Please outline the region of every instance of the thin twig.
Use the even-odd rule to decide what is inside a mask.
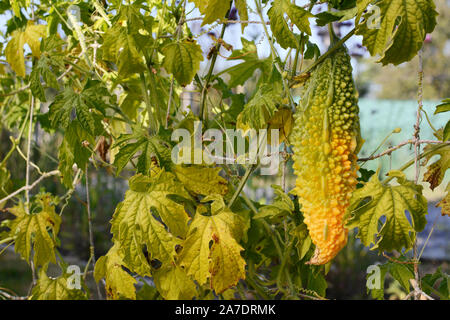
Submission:
[[[90,206],[89,182],[88,167],[89,163],[86,164],[85,173],[85,178],[86,200],[86,204],[88,216],[89,241],[90,245],[90,257],[88,262],[86,266],[85,273],[87,272],[91,261],[95,267],[96,260],[95,255],[95,247],[93,229],[92,218]],[[102,299],[102,295],[100,291],[100,288],[97,281],[96,283],[96,287],[99,300],[100,299]]]
[[[41,177],[40,177],[30,185],[27,186],[27,185],[20,188],[2,199],[0,199],[0,204],[10,199],[24,191],[30,190],[34,188],[37,185],[44,179],[51,176],[57,175],[61,174],[59,170],[55,170],[45,173],[43,173]]]
[[[415,158],[414,156],[415,172],[415,177],[414,181],[417,185],[419,177],[420,166],[418,158],[420,150],[420,143],[419,139],[420,131],[421,113],[423,106],[423,65],[422,54],[424,50],[420,49],[418,54],[419,58],[418,83],[418,107],[417,112],[416,123],[414,127],[414,150]],[[414,295],[416,300],[420,299],[421,294],[420,283],[420,279],[418,267],[418,264],[414,264],[414,273],[416,286],[414,288],[415,293]],[[418,253],[417,243],[417,239],[415,237],[413,247],[413,257],[415,261],[417,261]]]
[[[31,143],[33,128],[33,117],[35,100],[33,95],[31,95],[30,111],[29,120],[28,141],[27,147],[26,164],[26,180],[25,185],[27,189],[24,191],[26,191],[25,195],[26,201],[26,209],[29,214],[30,205],[29,192],[28,186],[29,186],[30,165]]]
[[[270,25],[270,21],[266,21],[262,22],[260,21],[240,20],[234,20],[222,19],[218,19],[216,22],[220,24],[263,24]],[[205,20],[204,19],[204,17],[193,17],[195,18],[191,18],[184,20],[184,22],[199,21]]]
[[[386,155],[389,155],[394,151],[408,144],[412,144],[416,142],[414,139],[409,139],[409,140],[402,142],[395,146],[390,148],[379,154],[369,157],[363,158],[359,158],[358,161],[366,161],[373,160]],[[426,140],[418,140],[420,144],[424,143],[431,144],[450,144],[450,141],[446,141]]]

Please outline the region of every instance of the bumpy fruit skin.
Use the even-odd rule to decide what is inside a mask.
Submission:
[[[301,210],[304,214],[304,219],[313,242],[316,246],[316,251],[308,263],[318,265],[328,263],[346,244],[348,231],[344,226],[344,215],[349,205],[349,201],[357,183],[357,156],[361,143],[357,101],[358,95],[352,77],[352,69],[346,49],[342,47],[336,51],[314,69],[311,76],[305,84],[300,102],[295,115],[295,127],[292,138],[294,154],[294,171],[297,177],[295,191],[302,206]]]

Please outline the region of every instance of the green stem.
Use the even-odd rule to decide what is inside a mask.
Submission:
[[[297,70],[298,60],[300,52],[300,48],[297,48],[296,50],[293,67],[291,71],[291,75],[293,76],[295,75]],[[315,1],[311,0],[310,3],[308,11],[311,12],[314,5]],[[302,57],[304,54],[304,44],[303,46],[301,42],[300,45],[302,45],[301,49],[302,53]],[[302,31],[301,36],[301,40],[302,42],[304,38],[304,34]]]
[[[441,148],[442,148],[449,145],[446,144],[441,144],[436,146],[430,150],[419,155],[417,161],[435,152]],[[400,168],[399,171],[403,171],[415,163],[415,159],[412,159]],[[385,180],[382,182],[385,183],[385,184],[391,181],[394,177],[395,176],[390,176]]]
[[[147,90],[147,86],[145,76],[143,72],[140,72],[140,85],[142,93],[144,97],[144,99],[146,106],[149,119],[150,129],[154,132],[156,132],[157,128],[156,122],[153,116],[153,111],[152,113],[150,98]]]
[[[257,283],[253,278],[253,277],[255,273],[254,266],[252,261],[250,261],[248,267],[249,265],[248,271],[248,275],[246,279],[247,284],[254,288],[254,289],[262,298],[266,300],[270,300],[271,299],[269,295],[267,295],[267,294],[262,287],[260,287]]]
[[[104,10],[103,6],[96,0],[93,0],[93,4],[96,9],[98,12],[103,18],[110,28],[112,25],[112,24],[105,11]]]
[[[200,114],[201,118],[205,122],[205,126],[207,121],[208,115],[208,111],[206,105],[206,98],[208,90],[209,83],[210,83],[215,64],[217,59],[218,53],[221,47],[220,41],[219,43],[218,41],[214,50],[215,50],[211,59],[211,62],[202,91],[201,103]],[[224,35],[226,27],[226,23],[222,25],[221,33],[219,38],[222,39]],[[226,16],[227,18],[228,16],[228,12]]]
[[[326,52],[322,55],[309,67],[304,71],[300,74],[304,74],[309,72],[322,62],[330,55],[345,43],[349,38],[355,34],[356,30],[354,27],[346,36],[345,36],[341,39],[332,47]]]
[[[255,164],[251,164],[247,169],[236,190],[233,195],[228,205],[228,206],[230,209],[241,192],[245,185],[252,172],[256,167],[256,165]]]
[[[12,138],[13,144],[11,148],[5,156],[0,164],[0,167],[3,167],[6,163],[6,162],[11,156],[16,148],[19,144],[25,130],[30,111],[30,108],[27,108],[27,112],[23,122],[22,122],[18,137],[15,139]]]

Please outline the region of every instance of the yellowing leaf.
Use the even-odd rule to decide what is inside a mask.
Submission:
[[[189,233],[187,238],[182,244],[183,248],[178,259],[179,265],[185,269],[188,275],[192,275],[197,282],[201,285],[205,283],[209,277],[211,286],[218,294],[233,286],[241,279],[245,278],[245,262],[240,253],[243,249],[238,242],[242,236],[245,227],[240,217],[227,209],[220,201],[215,201],[212,206],[212,216],[204,216],[198,211],[189,228]]]
[[[144,67],[142,59],[142,55],[139,50],[139,46],[134,35],[129,33],[127,28],[117,23],[105,33],[102,47],[103,53],[102,59],[116,63],[119,75],[123,77],[127,77],[135,73],[142,71]]]
[[[185,188],[195,194],[207,195],[216,194],[225,195],[228,191],[227,180],[223,178],[218,174],[221,170],[221,167],[212,168],[210,167],[194,166],[185,167],[181,166],[176,166],[174,172],[176,176],[183,184]]]
[[[41,208],[40,212],[28,214],[22,202],[8,211],[16,217],[10,224],[10,236],[14,237],[15,245],[15,251],[21,255],[25,260],[30,261],[31,250],[33,245],[34,253],[34,262],[35,266],[44,266],[50,262],[56,263],[55,255],[56,241],[55,243],[56,236],[59,231],[61,220],[60,216],[56,214],[54,206],[50,204],[50,196],[44,195],[36,200]],[[51,236],[47,230],[48,228],[51,232]]]
[[[193,0],[193,1],[202,14],[206,15],[203,20],[202,25],[209,24],[214,22],[218,19],[223,19],[230,8],[231,0]]]
[[[436,149],[436,151],[432,152],[424,158],[426,158],[423,164],[425,166],[431,158],[437,155],[441,157],[436,161],[429,165],[423,177],[424,181],[429,182],[430,184],[430,188],[433,190],[442,183],[447,170],[450,166],[450,145],[441,146],[437,150],[436,145],[429,145],[423,149],[425,153],[431,150]],[[442,138],[441,134],[438,138]]]
[[[162,48],[162,52],[165,57],[163,61],[163,66],[168,73],[172,73],[180,85],[185,86],[191,82],[195,74],[199,69],[200,65],[200,61],[203,61],[203,57],[201,47],[196,42],[188,41],[187,40],[182,42],[174,42],[167,45]]]
[[[246,0],[235,0],[235,5],[237,9],[239,16],[239,17],[241,21],[245,21],[249,20],[247,7]],[[242,32],[244,32],[244,30],[247,25],[247,23],[243,23],[242,22],[241,27]]]
[[[391,63],[395,65],[411,60],[422,46],[427,33],[431,33],[434,29],[436,25],[436,14],[434,0],[382,0],[375,3],[380,9],[380,25],[368,25],[369,20],[374,22],[372,15],[375,13],[370,11],[363,15],[366,22],[360,25],[356,33],[363,36],[363,43],[367,48],[372,56],[381,55],[380,61],[384,65]]]
[[[24,58],[23,47],[25,43],[24,34],[21,30],[15,30],[12,34],[12,38],[8,43],[5,49],[5,56],[7,61],[13,70],[17,75],[21,77],[25,77],[25,62]]]
[[[256,129],[265,129],[268,122],[277,110],[277,105],[282,104],[281,92],[279,91],[277,86],[273,87],[268,85],[262,85],[258,90],[249,102],[245,105],[244,109],[241,113],[241,119],[242,125],[249,124],[251,128]]]
[[[14,13],[15,16],[19,18],[20,18],[21,15],[19,1],[17,0],[10,0],[10,4]]]
[[[293,4],[288,0],[274,0],[272,6],[267,13],[271,23],[271,29],[281,47],[286,48],[290,47],[293,48],[297,48],[298,44],[298,40],[294,34],[290,29],[284,17],[284,13],[288,15],[292,23],[298,27],[300,31],[304,32],[309,35],[311,34],[308,18],[313,17],[311,13],[304,9]]]
[[[441,214],[442,216],[446,215],[450,217],[450,184],[449,182],[446,188],[446,192],[447,192],[445,196],[436,206],[437,207],[441,207]]]
[[[26,28],[24,34],[24,41],[29,45],[33,55],[34,56],[38,58],[40,57],[40,43],[39,38],[45,37],[46,33],[46,26],[44,25],[35,25],[31,23],[29,23]]]
[[[189,300],[193,298],[196,294],[196,285],[192,279],[188,276],[184,270],[177,266],[173,265],[167,268],[161,268],[154,272],[153,276],[156,287],[165,300]]]
[[[416,232],[422,231],[426,223],[425,215],[427,214],[427,201],[422,194],[422,186],[414,184],[413,182],[406,180],[402,172],[392,171],[388,174],[397,178],[399,185],[397,186],[386,185],[379,181],[377,174],[373,175],[369,182],[365,184],[363,188],[357,189],[353,194],[348,212],[352,215],[346,227],[353,228],[357,227],[359,231],[357,235],[365,246],[369,246],[373,243],[376,245],[371,249],[376,249],[390,251],[394,250],[401,251],[404,247],[407,251],[412,247],[415,237]],[[412,219],[411,223],[405,213],[407,209]],[[385,217],[383,222],[380,220]]]
[[[118,245],[115,244],[108,252],[105,256],[100,257],[96,263],[94,271],[94,277],[97,283],[103,278],[105,278],[107,298],[116,300],[119,299],[129,299],[136,300],[136,290],[134,286],[137,281],[127,272],[123,269],[124,263],[119,250]]]
[[[12,34],[11,40],[8,43],[5,49],[5,54],[7,62],[9,63],[11,67],[18,76],[25,77],[26,72],[24,54],[23,47],[27,42],[30,47],[32,51],[33,56],[38,57],[40,56],[40,43],[39,38],[43,37],[45,36],[46,26],[42,25],[34,25],[29,23],[25,29],[25,31],[15,30]]]
[[[124,254],[124,261],[131,270],[143,276],[150,275],[150,266],[144,253],[144,249],[147,249],[150,259],[157,259],[165,265],[174,261],[175,246],[181,242],[176,236],[185,236],[189,217],[185,211],[183,206],[168,198],[167,195],[174,194],[188,198],[189,196],[180,183],[176,182],[173,174],[162,171],[152,177],[137,175],[129,179],[130,189],[126,192],[124,201],[118,205],[111,221],[114,241],[118,243]],[[159,216],[154,218],[152,211]],[[163,224],[167,225],[168,231]]]
[[[56,278],[52,278],[48,277],[44,269],[41,269],[39,273],[39,278],[36,285],[33,289],[30,299],[33,300],[87,300],[86,294],[80,289],[70,287],[69,284],[71,284],[70,274],[64,274]]]
[[[293,117],[292,112],[289,108],[279,108],[275,113],[269,121],[268,136],[268,140],[271,141],[271,130],[274,129],[279,130],[279,142],[287,141],[292,129],[294,121]]]

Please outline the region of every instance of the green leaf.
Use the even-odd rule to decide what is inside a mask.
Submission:
[[[81,289],[71,288],[67,285],[70,283],[70,274],[65,273],[57,278],[52,278],[48,277],[44,269],[41,269],[39,273],[39,278],[36,285],[33,289],[31,295],[31,300],[86,300],[88,299],[86,295]]]
[[[90,134],[94,134],[96,127],[94,116],[91,108],[96,106],[92,102],[91,97],[83,92],[77,93],[70,87],[66,87],[63,92],[56,96],[55,100],[53,102],[49,107],[49,118],[53,127],[56,128],[67,128],[71,121],[71,116],[72,110],[75,110],[76,115],[82,127]]]
[[[291,232],[292,235],[297,238],[296,246],[297,248],[297,252],[300,260],[301,260],[305,257],[312,245],[312,240],[309,234],[306,224],[302,223],[294,229]]]
[[[176,42],[170,43],[162,48],[162,52],[164,55],[163,66],[167,72],[173,74],[180,85],[184,86],[190,83],[200,67],[200,61],[203,61],[203,57],[201,47],[194,41],[185,40],[181,42]]]
[[[306,50],[304,54],[304,59],[308,60],[316,58],[319,56],[320,56],[320,51],[319,47],[315,44],[308,41],[306,45]]]
[[[444,128],[443,133],[443,141],[448,141],[450,138],[450,122],[449,120]]]
[[[196,285],[192,279],[186,274],[184,270],[177,266],[172,265],[166,268],[161,268],[154,272],[153,276],[156,287],[164,299],[169,300],[190,300],[197,294]]]
[[[369,285],[366,291],[371,293],[372,298],[379,300],[383,300],[384,298],[386,278],[387,275],[391,275],[394,280],[398,281],[403,288],[408,292],[410,291],[410,279],[414,279],[414,273],[411,265],[400,263],[392,262],[388,262],[381,265],[377,265],[380,271],[379,276],[380,286],[377,288],[369,289]],[[367,278],[375,275],[372,273],[368,273]],[[399,260],[403,262],[403,259]]]
[[[271,185],[272,189],[274,190],[275,196],[272,204],[263,206],[259,208],[258,213],[254,215],[254,219],[260,219],[268,217],[273,218],[277,217],[281,217],[291,215],[292,211],[294,211],[294,204],[290,198],[283,190],[280,186],[276,185]]]
[[[379,285],[381,285],[377,288],[369,289],[369,286],[367,286],[367,293],[371,292],[370,293],[373,299],[382,300],[384,300],[384,292],[386,275],[388,274],[389,268],[389,263],[381,265],[377,265],[380,269],[379,278],[380,282]],[[371,275],[375,276],[371,273],[367,273],[366,276],[367,280]]]
[[[143,58],[144,57],[143,50],[150,46],[154,45],[154,41],[151,35],[153,18],[148,16],[144,16],[140,13],[141,8],[139,3],[131,5],[121,5],[119,14],[115,17],[113,26],[107,30],[104,35],[102,49],[102,58],[115,63],[118,69],[119,77],[126,78],[145,69]]]
[[[411,60],[417,53],[422,46],[427,33],[431,33],[435,29],[437,12],[435,10],[435,3],[431,0],[382,0],[375,3],[381,9],[381,17],[380,28],[369,26],[365,23],[360,25],[356,33],[363,36],[363,45],[366,46],[372,56],[378,55],[382,56],[379,61],[384,65],[391,63],[395,65]],[[366,22],[373,14],[373,12],[368,12],[363,15]]]
[[[362,15],[367,8],[370,3],[374,2],[374,0],[359,0],[357,1],[356,2],[357,12],[357,16],[355,21],[358,23],[360,22],[361,18]]]
[[[138,41],[143,39],[129,33],[129,29],[117,23],[105,33],[102,47],[103,53],[102,59],[116,63],[119,75],[124,78],[132,75],[132,74],[141,72],[145,67],[143,63],[143,56],[140,51]]]
[[[318,26],[324,26],[328,24],[329,23],[336,21],[344,21],[349,20],[353,18],[357,15],[358,11],[356,7],[354,8],[348,9],[340,11],[327,11],[316,14],[316,22]]]
[[[439,295],[441,299],[450,300],[450,276],[442,271],[442,267],[438,267],[435,273],[431,274],[426,274],[421,280],[421,287],[423,288],[424,292],[430,295],[434,293]]]
[[[156,164],[167,171],[171,170],[173,164],[171,160],[171,151],[170,149],[159,136],[154,136],[148,137],[146,133],[141,128],[135,128],[134,133],[132,134],[124,134],[119,136],[113,147],[116,148],[120,148],[114,159],[114,164],[117,168],[116,174],[118,175],[137,152],[142,151],[138,158],[137,168],[137,172],[145,175],[149,175],[152,168]],[[153,163],[153,156],[157,163]]]
[[[244,109],[240,115],[240,119],[243,124],[248,124],[252,128],[257,130],[267,128],[267,123],[277,110],[277,105],[282,105],[282,100],[281,91],[278,86],[270,85],[265,84],[261,86],[255,94],[253,98],[245,105]]]
[[[14,238],[15,244],[14,248],[16,252],[20,254],[23,258],[29,262],[31,258],[31,251],[33,246],[34,252],[33,260],[36,267],[46,265],[50,262],[56,263],[55,255],[56,241],[56,235],[58,234],[61,221],[60,216],[56,214],[55,209],[48,194],[37,196],[36,202],[40,210],[31,214],[27,213],[23,201],[9,210],[15,217],[9,226],[10,230],[9,235]],[[50,235],[47,229],[51,231]]]
[[[223,201],[215,200],[212,205],[212,216],[204,216],[201,211],[198,211],[189,227],[189,232],[187,238],[182,244],[183,248],[178,259],[179,265],[201,285],[205,284],[208,278],[210,279],[211,288],[218,294],[237,284],[238,281],[245,278],[245,261],[239,253],[244,249],[238,244],[243,235],[245,228],[242,218],[229,210],[223,203]],[[204,201],[208,201],[207,197]]]
[[[174,173],[178,180],[183,184],[186,189],[194,194],[198,195],[199,194],[208,196],[214,194],[219,194],[223,196],[228,192],[228,183],[226,179],[222,178],[219,174],[222,168],[218,167],[214,168],[210,167],[196,166],[182,167],[184,166],[175,166]]]
[[[228,83],[229,87],[235,87],[238,85],[243,85],[247,80],[253,76],[255,70],[260,69],[262,73],[262,77],[269,76],[271,69],[272,64],[271,59],[261,59],[258,57],[256,45],[251,41],[246,40],[245,38],[241,38],[242,45],[243,45],[242,49],[237,50],[233,50],[232,54],[228,58],[228,60],[234,60],[241,59],[245,61],[226,69],[220,73],[227,73],[230,75],[230,79]]]
[[[72,166],[76,163],[78,167],[83,170],[88,162],[91,152],[91,151],[83,145],[87,141],[90,145],[94,145],[94,137],[84,130],[79,121],[75,120],[69,126],[66,130],[63,140],[58,152],[59,164],[59,170],[61,171],[63,184],[68,188],[72,188],[73,174]]]
[[[450,98],[446,99],[444,99],[441,104],[437,105],[434,114],[436,114],[444,112],[450,111]]]
[[[245,21],[249,20],[247,6],[246,0],[235,0],[235,5],[239,15],[239,17],[241,21]],[[243,34],[245,28],[248,24],[246,23],[241,23],[241,30]]]
[[[58,157],[59,161],[58,168],[61,174],[61,180],[64,186],[69,189],[73,188],[73,166],[75,162],[74,155],[73,147],[70,145],[69,138],[64,138],[59,148],[58,153]]]
[[[363,188],[357,189],[353,194],[348,212],[351,215],[347,225],[348,228],[358,228],[359,230],[357,235],[365,246],[369,247],[373,243],[372,249],[378,249],[381,251],[390,251],[394,250],[401,251],[403,248],[407,250],[411,249],[417,232],[422,231],[426,223],[425,216],[427,212],[427,202],[425,198],[422,194],[423,187],[405,179],[404,174],[397,171],[390,171],[389,175],[396,177],[399,184],[398,186],[387,185],[379,181],[377,174],[372,177],[369,182],[365,184]],[[405,213],[406,209],[412,218],[411,223]],[[382,223],[382,217],[386,220]]]
[[[183,206],[168,198],[168,195],[174,194],[186,198],[190,197],[180,184],[175,181],[175,176],[162,170],[152,177],[137,175],[129,180],[130,189],[126,192],[124,201],[118,205],[111,221],[112,226],[113,240],[117,242],[124,254],[124,261],[131,270],[143,276],[150,275],[150,266],[144,253],[145,246],[151,260],[156,259],[164,265],[174,262],[175,248],[180,242],[178,236],[183,237],[187,234],[189,217],[185,211]],[[154,218],[152,211],[159,215]],[[167,225],[168,231],[163,224]]]
[[[289,47],[294,48],[298,48],[298,41],[295,35],[293,34],[284,18],[284,14],[286,13],[293,24],[297,26],[301,32],[311,35],[311,32],[308,18],[313,17],[311,13],[304,9],[292,3],[288,0],[274,0],[272,6],[267,13],[271,23],[271,29],[280,46],[285,49]]]
[[[410,290],[410,279],[414,279],[414,273],[411,266],[409,265],[398,263],[390,263],[389,272],[394,279],[398,281],[407,292],[411,291]]]
[[[98,282],[103,278],[105,278],[106,288],[106,292],[108,299],[112,299],[116,300],[121,299],[129,299],[136,300],[136,290],[134,285],[138,282],[128,272],[123,269],[125,265],[122,258],[118,245],[115,243],[106,255],[99,258],[95,265],[94,274],[95,281]]]
[[[12,192],[12,188],[13,184],[12,182],[10,173],[8,169],[3,166],[0,166],[0,198],[2,198],[8,195]],[[0,204],[0,208],[4,208],[2,207],[7,203],[5,202],[4,202]]]

